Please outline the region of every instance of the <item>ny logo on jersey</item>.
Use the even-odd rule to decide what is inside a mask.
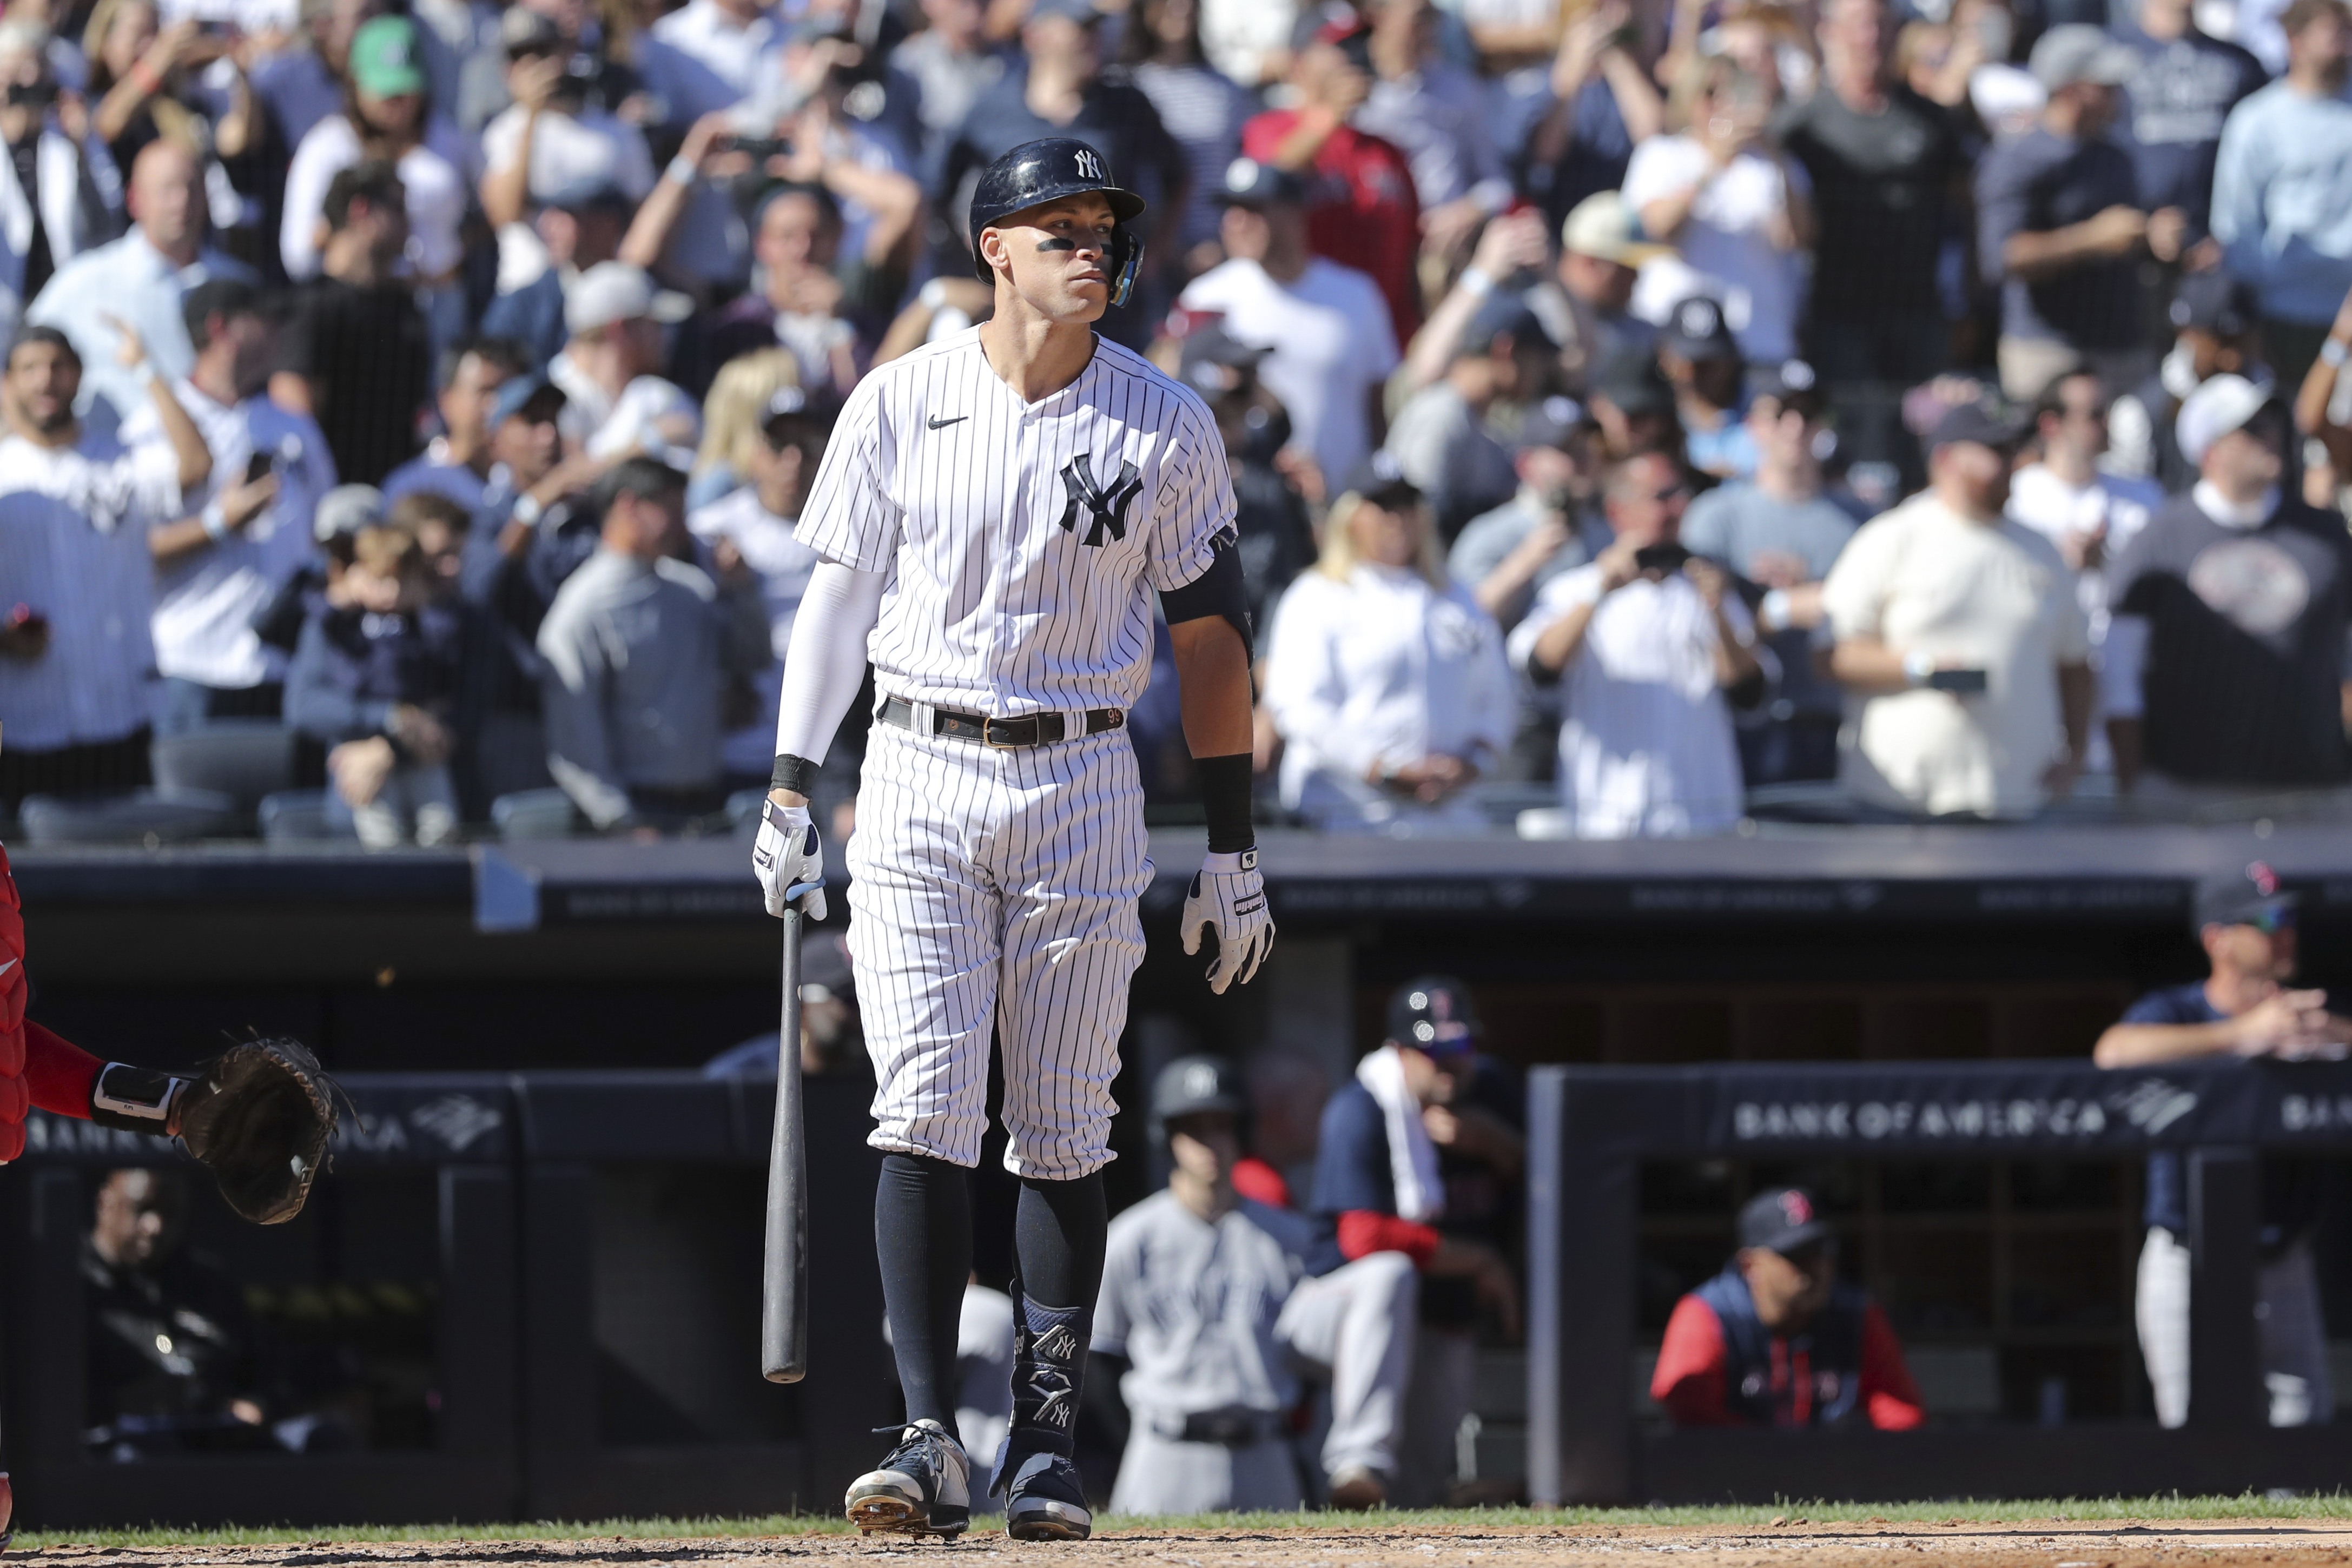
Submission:
[[[1108,488],[1098,487],[1090,470],[1090,454],[1079,454],[1062,471],[1067,499],[1058,525],[1066,532],[1076,533],[1081,506],[1089,514],[1090,528],[1080,542],[1087,547],[1102,548],[1106,530],[1115,539],[1125,539],[1128,510],[1142,489],[1141,474],[1131,462],[1123,463],[1118,481]]]
[[[1098,159],[1091,151],[1082,150],[1076,153],[1075,160],[1077,173],[1081,178],[1091,181],[1100,181],[1104,178]]]

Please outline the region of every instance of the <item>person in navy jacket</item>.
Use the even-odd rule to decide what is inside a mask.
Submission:
[[[1681,1299],[1668,1322],[1651,1392],[1677,1425],[1795,1427],[1863,1424],[1891,1431],[1916,1427],[1925,1419],[1922,1403],[1892,1328],[1859,1286],[1837,1279],[1837,1240],[1806,1189],[1787,1186],[1760,1193],[1741,1210],[1738,1230],[1741,1246],[1723,1272]]]

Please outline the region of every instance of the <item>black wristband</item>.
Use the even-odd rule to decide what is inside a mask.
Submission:
[[[1207,821],[1208,852],[1214,853],[1238,852],[1255,846],[1252,815],[1253,759],[1249,752],[1195,760]]]
[[[820,766],[793,754],[777,754],[772,774],[772,789],[781,789],[807,797],[810,792]]]
[[[174,1099],[184,1082],[164,1072],[120,1063],[109,1063],[95,1076],[90,1092],[90,1120],[95,1124],[108,1128],[160,1136],[164,1135]]]

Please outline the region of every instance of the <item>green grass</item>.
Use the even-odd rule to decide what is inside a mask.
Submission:
[[[1995,1523],[2048,1520],[2162,1521],[2222,1518],[2352,1521],[2352,1493],[2287,1498],[2259,1495],[1979,1502],[1948,1500],[1883,1505],[1785,1501],[1777,1504],[1690,1507],[1382,1511],[1368,1513],[1229,1513],[1163,1518],[1105,1517],[1107,1531],[1204,1530],[1243,1531],[1351,1529],[1433,1530],[1663,1526],[1732,1529],[1764,1525],[1778,1518],[1829,1522]],[[16,1552],[65,1544],[127,1548],[296,1545],[312,1542],[581,1541],[614,1537],[659,1540],[847,1533],[849,1526],[837,1516],[773,1515],[755,1518],[705,1518],[315,1528],[246,1527],[220,1530],[149,1529],[27,1533],[17,1537]]]

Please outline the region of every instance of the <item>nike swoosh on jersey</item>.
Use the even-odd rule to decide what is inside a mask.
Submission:
[[[934,416],[927,420],[928,427],[934,431],[966,420],[971,416],[957,416],[944,419]]]

